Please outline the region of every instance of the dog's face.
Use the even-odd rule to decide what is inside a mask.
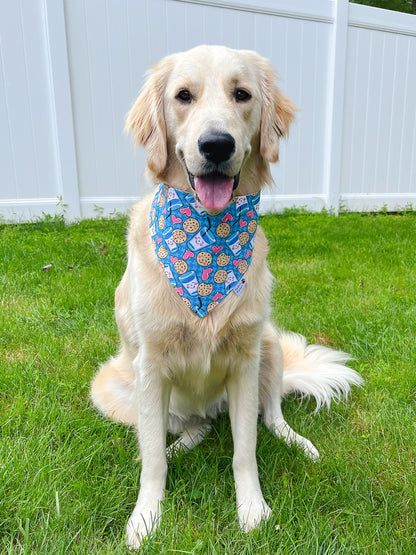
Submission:
[[[282,94],[274,83],[275,76],[268,62],[254,52],[233,50],[217,46],[201,46],[186,52],[173,55],[163,59],[155,66],[139,97],[128,115],[126,127],[133,132],[136,142],[146,148],[148,168],[155,181],[162,181],[181,190],[192,190],[206,209],[216,211],[224,209],[232,198],[235,191],[239,194],[255,193],[262,184],[271,181],[268,163],[278,161],[278,140],[286,134],[294,113],[294,107],[290,100]]]

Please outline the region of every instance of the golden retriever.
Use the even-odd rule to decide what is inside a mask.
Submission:
[[[261,493],[256,462],[257,417],[260,413],[267,427],[289,444],[296,443],[313,459],[319,455],[312,443],[294,432],[285,421],[281,409],[281,397],[293,391],[316,397],[318,407],[349,392],[350,386],[361,382],[359,375],[344,365],[349,355],[320,346],[307,346],[303,336],[276,332],[270,320],[270,299],[272,280],[266,261],[267,241],[261,228],[251,224],[252,247],[246,256],[250,264],[243,263],[244,273],[238,288],[209,304],[206,314],[195,312],[170,281],[162,260],[175,258],[166,249],[157,251],[160,238],[151,227],[151,211],[166,203],[165,193],[186,195],[197,212],[208,220],[219,217],[272,182],[268,163],[278,161],[280,139],[286,135],[294,114],[294,104],[276,86],[274,73],[268,61],[252,51],[234,50],[220,46],[200,46],[189,51],[168,56],[156,64],[127,117],[126,129],[132,133],[136,143],[146,149],[148,174],[155,184],[164,184],[157,198],[152,194],[133,208],[128,237],[128,265],[115,296],[115,312],[121,343],[119,354],[101,367],[92,384],[92,400],[101,412],[118,421],[137,426],[142,462],[139,497],[127,525],[127,545],[137,549],[144,537],[156,528],[160,520],[167,470],[167,459],[178,449],[189,450],[201,441],[218,412],[229,410],[234,444],[233,467],[239,523],[245,532],[269,517],[270,510]],[[166,451],[166,431],[181,435]],[[187,228],[192,234],[200,224],[193,217]],[[200,295],[206,295],[213,287],[205,284]],[[249,239],[249,233],[239,238],[241,245]],[[177,270],[183,274],[188,264],[182,264]],[[228,274],[221,269],[219,282]],[[215,254],[223,247],[213,244]],[[229,232],[226,221],[222,232]]]

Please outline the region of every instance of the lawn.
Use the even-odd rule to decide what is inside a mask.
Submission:
[[[144,544],[142,553],[261,554],[415,554],[416,538],[415,456],[416,452],[416,214],[411,212],[400,215],[310,214],[292,211],[260,219],[270,243],[269,263],[276,280],[273,301],[273,318],[279,326],[305,334],[309,340],[349,351],[355,359],[351,364],[365,378],[365,387],[354,390],[350,400],[313,415],[314,403],[289,398],[284,404],[285,416],[295,430],[311,439],[322,455],[316,464],[275,438],[259,423],[257,456],[263,493],[273,512],[269,522],[245,536],[238,528],[231,464],[232,442],[228,416],[221,417],[205,441],[188,455],[180,454],[170,462],[163,520],[159,531]],[[125,267],[126,219],[83,221],[66,226],[60,218],[46,219],[32,224],[0,226],[0,363],[0,553],[101,553],[129,553],[124,546],[124,527],[137,498],[140,465],[134,430],[103,419],[89,402],[89,383],[98,366],[116,351],[118,337],[113,315],[113,293]]]

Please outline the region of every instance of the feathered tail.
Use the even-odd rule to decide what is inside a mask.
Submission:
[[[362,386],[363,380],[357,372],[344,364],[352,358],[347,354],[321,345],[308,345],[306,339],[301,335],[289,332],[281,332],[278,337],[283,351],[284,367],[282,393],[283,397],[291,393],[298,393],[305,397],[313,396],[316,401],[315,413],[325,404],[329,409],[332,399],[337,401],[348,395],[353,385]]]

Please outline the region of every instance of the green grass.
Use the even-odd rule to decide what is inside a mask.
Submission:
[[[349,351],[356,360],[351,364],[365,377],[365,388],[354,390],[350,400],[313,415],[313,402],[285,401],[284,413],[295,430],[311,439],[322,455],[316,464],[270,435],[259,423],[258,466],[264,495],[273,511],[270,521],[246,536],[240,532],[237,521],[231,464],[232,442],[228,416],[218,420],[205,441],[188,455],[179,455],[170,463],[163,520],[159,531],[144,544],[143,553],[316,554],[414,554],[416,535],[415,457],[416,453],[416,215],[311,215],[287,211],[284,215],[263,217],[261,222],[270,241],[269,263],[277,282],[273,297],[273,317],[280,327],[304,333],[307,339]],[[0,553],[103,553],[124,553],[124,527],[137,498],[140,464],[133,430],[103,419],[92,407],[88,397],[90,380],[100,363],[117,350],[117,331],[113,316],[113,292],[124,270],[126,219],[86,221],[67,226],[59,218],[23,225],[0,226],[0,277],[1,299],[0,326]]]

